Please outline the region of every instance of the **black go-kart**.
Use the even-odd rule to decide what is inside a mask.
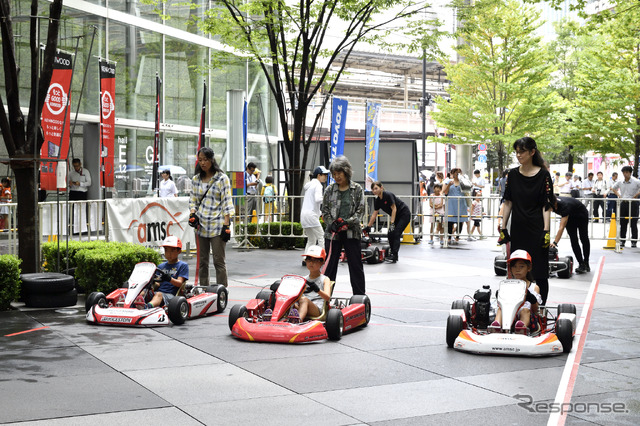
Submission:
[[[569,279],[573,274],[573,265],[574,261],[572,256],[567,256],[560,259],[558,255],[558,249],[555,247],[549,247],[549,276],[556,276],[562,279]],[[507,261],[506,256],[500,255],[495,257],[494,262],[494,271],[497,276],[507,276]]]

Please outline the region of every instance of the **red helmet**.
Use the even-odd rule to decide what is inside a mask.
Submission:
[[[179,249],[182,250],[182,242],[178,237],[174,236],[169,236],[162,242],[162,247],[174,247]]]
[[[316,258],[320,259],[324,261],[326,258],[326,254],[325,249],[321,247],[316,245],[313,245],[308,248],[302,256]]]
[[[510,264],[513,261],[520,259],[524,260],[530,263],[532,263],[532,259],[528,252],[524,250],[520,249],[518,249],[513,252],[508,260]]]

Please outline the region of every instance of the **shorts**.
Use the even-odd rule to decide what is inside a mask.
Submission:
[[[163,305],[161,306],[166,306],[170,303],[168,302],[176,296],[170,293],[161,293],[163,297]]]
[[[473,226],[476,227],[480,227],[481,225],[481,220],[477,219],[473,219]]]

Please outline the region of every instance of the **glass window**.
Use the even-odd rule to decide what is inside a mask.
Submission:
[[[161,18],[157,10],[154,5],[146,4],[139,0],[108,0],[108,8],[126,13],[132,16],[143,18],[150,21],[157,22],[161,22]]]
[[[186,31],[192,34],[196,34],[202,36],[204,35],[197,23],[204,15],[204,11],[209,8],[209,0],[191,0],[188,5],[186,2],[169,2],[165,3],[165,14],[169,17],[163,22],[169,26]]]

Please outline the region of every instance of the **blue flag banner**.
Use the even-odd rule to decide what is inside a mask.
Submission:
[[[333,102],[331,128],[331,133],[330,156],[329,161],[331,162],[337,156],[343,155],[344,151],[345,128],[347,115],[348,101],[334,97]],[[329,175],[329,183],[333,183],[333,179]]]
[[[366,124],[365,135],[366,151],[366,165],[365,190],[371,190],[372,183],[378,180],[378,162],[379,154],[378,150],[379,142],[379,122],[381,110],[381,104],[367,101],[366,106]]]

